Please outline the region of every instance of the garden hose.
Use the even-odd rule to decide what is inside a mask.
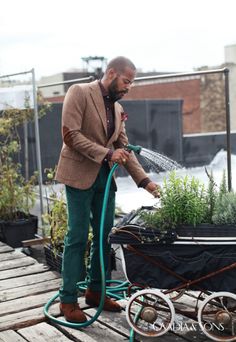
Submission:
[[[44,315],[50,319],[51,321],[60,325],[77,329],[91,325],[99,316],[103,309],[106,294],[114,298],[119,299],[125,298],[117,293],[123,292],[127,292],[128,282],[124,282],[117,280],[110,280],[106,281],[103,251],[104,222],[105,222],[106,213],[107,205],[111,183],[113,175],[119,164],[115,163],[109,173],[105,189],[101,216],[100,227],[99,252],[100,263],[101,273],[101,297],[99,305],[95,314],[91,319],[85,322],[81,323],[74,323],[60,320],[48,313],[49,308],[55,300],[55,299],[59,297],[59,291],[45,304],[44,309]],[[141,151],[141,147],[128,144],[125,147],[126,150],[135,152],[139,154]],[[85,290],[86,288],[86,282],[80,282],[76,285],[78,289]],[[130,341],[133,341],[134,336],[133,333],[133,329],[131,329]],[[115,286],[109,286],[106,290],[106,284],[118,284]]]
[[[53,316],[48,312],[49,308],[55,300],[55,299],[59,297],[59,291],[45,304],[44,308],[44,312],[45,316],[49,318],[52,321],[56,323],[64,326],[73,328],[78,329],[91,325],[98,317],[103,309],[106,293],[111,296],[117,299],[121,299],[124,297],[117,294],[122,291],[126,291],[127,289],[128,282],[124,282],[117,280],[109,280],[106,282],[105,276],[105,272],[103,250],[103,245],[104,225],[106,214],[107,205],[110,188],[111,183],[113,174],[119,164],[115,163],[112,168],[108,176],[104,195],[102,211],[101,216],[100,229],[99,252],[101,272],[101,297],[99,305],[95,314],[91,319],[83,323],[75,323],[64,321],[58,319]],[[77,288],[82,290],[86,290],[86,282],[77,282]],[[115,286],[109,286],[106,292],[106,284],[110,285],[111,284],[118,284]]]

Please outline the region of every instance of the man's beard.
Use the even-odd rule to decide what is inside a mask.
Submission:
[[[109,94],[110,97],[113,102],[114,102],[122,98],[127,92],[128,91],[118,91],[117,88],[117,78],[115,78],[111,83],[108,88]]]

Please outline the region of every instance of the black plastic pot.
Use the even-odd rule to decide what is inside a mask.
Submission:
[[[49,265],[51,269],[56,271],[59,273],[61,273],[62,261],[62,253],[54,253],[52,246],[47,244],[45,245],[44,246],[45,257],[48,267]]]
[[[14,221],[6,221],[0,220],[0,240],[10,246],[14,248],[18,247],[22,247],[22,241],[31,239],[35,238],[35,234],[37,234],[38,224],[38,217],[33,215],[31,215],[27,217],[23,217]]]
[[[56,271],[61,274],[62,262],[62,253],[57,252],[55,253],[51,245],[47,243],[44,247],[45,257],[47,265],[51,267],[51,269]],[[111,248],[111,250],[109,258],[108,268],[107,275],[107,279],[111,279],[111,272],[116,269],[116,259],[115,252],[113,248]],[[83,276],[81,280],[83,281],[85,279],[86,275],[86,267],[84,263],[84,271]]]

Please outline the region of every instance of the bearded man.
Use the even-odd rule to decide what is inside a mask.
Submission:
[[[65,239],[62,269],[62,284],[60,290],[60,309],[67,321],[81,323],[86,321],[86,316],[77,303],[77,292],[76,283],[81,279],[84,269],[84,258],[88,237],[89,228],[91,224],[93,235],[90,257],[90,264],[87,271],[87,289],[85,293],[85,302],[91,306],[99,306],[101,294],[101,274],[99,260],[99,240],[100,220],[106,183],[112,164],[117,163],[124,166],[137,185],[151,193],[157,189],[157,185],[150,180],[137,160],[133,152],[125,151],[124,146],[129,143],[126,133],[123,107],[116,101],[123,97],[129,90],[136,74],[136,69],[133,63],[126,57],[120,56],[111,60],[108,64],[102,79],[86,84],[77,84],[70,87],[65,97],[62,114],[62,130],[63,144],[57,169],[56,180],[65,185],[68,216],[68,231]],[[107,240],[108,235],[113,225],[115,206],[115,200],[116,184],[114,178],[110,190],[104,226],[104,257],[105,269],[107,269],[110,246]],[[116,312],[121,310],[120,304],[106,296],[103,309]]]

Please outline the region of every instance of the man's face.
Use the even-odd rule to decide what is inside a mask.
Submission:
[[[108,87],[109,94],[112,100],[116,101],[122,98],[128,92],[133,81],[135,76],[135,71],[132,69],[127,67],[123,73],[122,74],[116,73],[115,74],[113,79]]]

